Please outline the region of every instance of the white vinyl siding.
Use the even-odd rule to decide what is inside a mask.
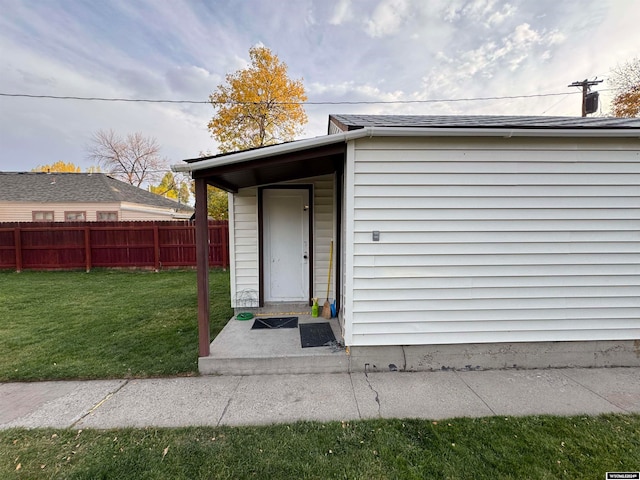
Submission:
[[[328,175],[314,179],[313,183],[314,203],[314,296],[320,298],[320,305],[324,301],[327,294],[327,285],[329,262],[330,242],[335,239],[334,184],[334,175]],[[336,257],[337,247],[334,243],[332,275],[329,298],[331,300],[335,299],[334,286],[334,281],[336,269]]]
[[[246,188],[229,198],[234,201],[230,203],[229,216],[229,229],[234,231],[230,237],[234,244],[230,249],[231,277],[232,281],[231,290],[232,307],[238,308],[247,307],[257,307],[259,302],[258,249],[258,219],[257,188]]]
[[[233,246],[230,250],[231,264],[231,290],[232,306],[238,308],[258,305],[259,297],[258,209],[257,200],[257,188],[246,188],[232,196],[229,227],[232,232]],[[319,297],[322,304],[326,296],[330,241],[335,238],[334,185],[334,175],[320,176],[286,183],[291,184],[313,185],[313,205],[314,283],[313,288],[314,296]],[[332,278],[335,278],[337,245],[334,245],[334,260]],[[334,298],[334,284],[332,280],[330,299]],[[247,299],[254,299],[254,302],[247,302]]]
[[[342,130],[332,122],[330,122],[329,125],[329,129],[328,133],[331,135],[332,134],[343,133],[343,130]]]
[[[359,139],[347,159],[346,226],[347,273],[345,342],[351,346],[583,340],[640,339],[640,146],[638,140],[606,139]],[[372,241],[372,231],[380,231],[380,242]]]

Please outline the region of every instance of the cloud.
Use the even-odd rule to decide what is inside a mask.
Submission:
[[[166,80],[171,91],[189,98],[206,98],[217,86],[221,81],[221,76],[210,72],[202,67],[193,66],[176,66],[169,69],[165,74]]]
[[[126,91],[131,97],[156,98],[166,94],[166,85],[162,77],[155,72],[142,68],[134,69],[116,69],[112,74],[111,79],[116,80],[117,87]]]
[[[346,81],[339,83],[312,83],[307,86],[308,93],[316,98],[322,98],[323,95],[330,95],[331,98],[338,99],[344,98],[350,101],[375,101],[392,102],[404,99],[404,94],[401,90],[389,91],[385,91],[376,86],[367,83],[359,84],[353,81]]]
[[[19,79],[18,83],[25,87],[34,87],[38,89],[44,88],[48,90],[52,90],[56,86],[57,82],[55,78],[51,76],[47,75],[43,76],[21,68],[16,68],[15,71]]]
[[[518,8],[509,3],[505,3],[501,6],[497,6],[497,0],[483,0],[461,1],[454,0],[443,9],[443,19],[448,22],[457,22],[470,21],[481,24],[489,28],[502,24],[506,19],[513,16],[516,12]]]
[[[470,1],[464,0],[452,0],[444,11],[444,20],[450,22],[458,21],[466,17],[476,21],[489,16],[494,13],[494,8],[497,0],[474,0]]]
[[[339,0],[337,4],[329,21],[330,25],[340,25],[351,19],[353,15],[351,8],[351,0]]]
[[[492,27],[501,24],[509,17],[513,16],[517,9],[509,3],[503,5],[502,9],[498,11],[495,11],[487,18],[486,23],[487,26]]]
[[[505,57],[510,69],[514,70],[519,66],[522,61],[528,57],[529,53],[536,45],[551,46],[560,43],[564,40],[564,35],[557,31],[547,32],[543,31],[541,32],[534,30],[527,22],[517,26],[512,34],[506,37],[503,41],[501,48],[496,49],[489,57],[490,61],[498,60]],[[547,50],[547,57],[549,53]]]
[[[523,23],[516,26],[511,33],[501,39],[489,39],[476,48],[448,54],[442,51],[437,53],[438,66],[433,68],[423,79],[424,91],[436,91],[441,94],[450,94],[463,91],[465,83],[472,80],[491,79],[496,75],[505,71],[514,72],[526,61],[535,55],[536,61],[547,61],[553,56],[549,48],[564,41],[564,35],[555,30],[548,32],[544,30],[535,30],[527,23]]]
[[[409,6],[407,0],[382,0],[377,6],[369,19],[365,21],[365,30],[368,35],[374,38],[388,36],[397,32],[401,27],[407,16]]]
[[[312,5],[307,11],[304,19],[304,23],[306,27],[311,27],[317,24],[316,17],[313,7]]]

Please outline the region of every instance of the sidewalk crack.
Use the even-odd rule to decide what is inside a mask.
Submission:
[[[368,372],[367,372],[369,365],[367,362],[365,365],[365,372],[364,370],[365,379],[369,387],[375,395],[375,400],[378,406],[378,417],[381,418],[381,404],[378,391],[375,390],[371,384],[369,379],[368,376]]]
[[[244,377],[239,377],[238,383],[236,385],[233,391],[230,395],[228,400],[223,410],[217,423],[216,422],[216,427],[219,427],[232,401]]]
[[[97,403],[84,414],[82,415],[68,427],[72,429],[85,418],[91,414],[95,411],[112,397],[116,394],[129,383],[129,380],[124,380],[122,384],[121,384],[114,390],[110,392],[101,400]]]
[[[579,385],[583,388],[589,391],[605,401],[609,404],[617,408],[618,408],[627,413],[634,413],[630,410],[628,410],[610,401],[605,397],[588,387],[564,372],[564,371],[560,370],[560,373],[567,378],[572,381]]]
[[[407,367],[407,363],[406,356],[405,345],[401,346],[401,347],[403,355],[403,367],[402,371],[405,372],[406,372]]]
[[[466,382],[463,377],[459,375],[457,371],[454,370],[454,374],[469,388],[477,398],[481,400],[481,401],[489,410],[492,414],[495,417],[496,413],[484,399]]]

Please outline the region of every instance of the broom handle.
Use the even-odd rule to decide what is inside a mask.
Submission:
[[[328,302],[328,296],[330,292],[330,286],[331,276],[332,266],[333,246],[333,239],[330,244],[330,259],[329,266],[328,279],[327,292],[326,299]]]

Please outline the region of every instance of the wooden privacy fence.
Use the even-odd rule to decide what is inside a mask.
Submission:
[[[85,269],[89,271],[92,267],[148,268],[159,270],[163,268],[196,266],[195,237],[195,223],[187,221],[153,221],[149,222],[67,222],[63,223],[43,222],[0,223],[0,269],[12,269],[19,271],[26,269]],[[209,266],[227,268],[229,264],[228,221],[209,221]]]

